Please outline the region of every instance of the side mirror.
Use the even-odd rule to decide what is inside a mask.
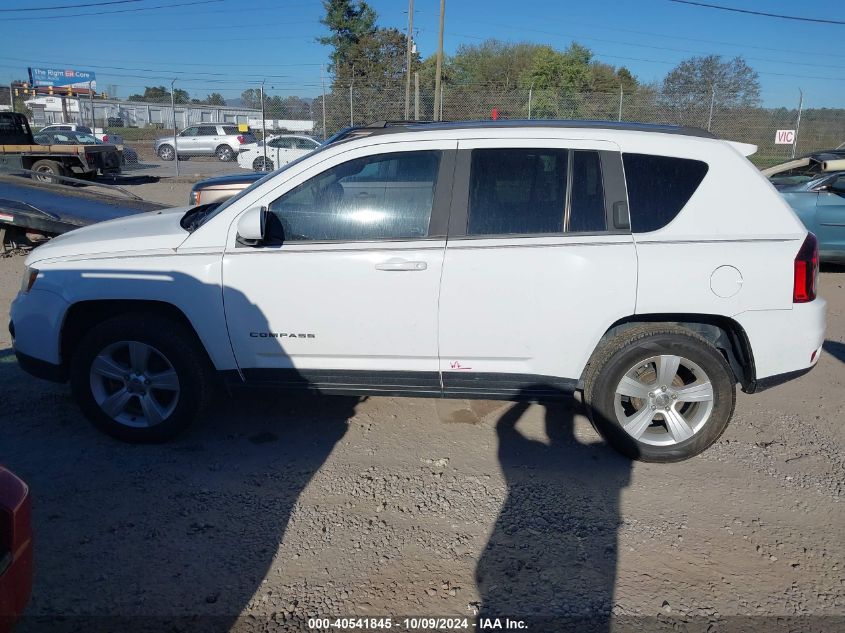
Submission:
[[[246,210],[240,217],[237,224],[237,239],[238,243],[248,246],[254,246],[262,242],[265,238],[267,222],[267,207],[253,207]]]

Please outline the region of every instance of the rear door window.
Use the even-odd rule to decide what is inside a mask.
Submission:
[[[196,135],[203,136],[217,136],[217,128],[214,126],[200,126],[198,129],[198,134]]]
[[[598,151],[549,148],[503,149],[474,149],[471,157],[467,235],[490,236],[558,234],[582,232],[600,232],[607,230],[605,195],[600,155]]]
[[[703,180],[708,170],[708,165],[701,161],[689,159],[644,154],[624,153],[623,159],[632,232],[639,233],[654,231],[666,226],[677,216],[692,196]]]

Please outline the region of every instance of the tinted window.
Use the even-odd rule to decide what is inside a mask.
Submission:
[[[217,136],[217,130],[215,126],[200,126],[198,129],[198,135],[203,136]]]
[[[605,201],[600,156],[597,151],[573,151],[572,180],[572,189],[569,228],[569,232],[598,232],[606,230]]]
[[[76,126],[76,131],[81,133],[88,134],[92,134],[92,131],[90,127],[84,126]],[[69,129],[71,128],[66,128]]]
[[[566,184],[568,149],[478,149],[472,151],[470,178],[467,235],[490,235],[558,233],[563,231],[564,214],[566,201]]]
[[[237,127],[238,126],[223,126],[223,131],[225,135],[237,135],[240,133]]]
[[[183,136],[197,136],[198,128],[196,127],[191,127],[186,129],[180,134]]]
[[[627,187],[630,217],[633,232],[647,232],[656,230],[665,226],[675,218],[699,186],[707,172],[708,166],[704,162],[688,159],[650,155],[624,153],[623,158]]]
[[[346,241],[427,237],[440,153],[432,151],[383,154],[349,161],[326,171],[290,191],[270,204],[271,215],[269,232],[274,241],[307,241],[342,240]],[[359,179],[359,174],[378,174],[376,178]]]
[[[289,149],[292,147],[292,139],[285,137],[278,137],[267,141],[268,146],[276,148]]]

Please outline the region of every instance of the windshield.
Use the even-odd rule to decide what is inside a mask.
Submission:
[[[208,214],[195,224],[197,228],[248,194],[261,185],[274,177],[324,149],[326,146],[324,145],[290,162],[271,172],[234,196],[213,209],[209,209]]]

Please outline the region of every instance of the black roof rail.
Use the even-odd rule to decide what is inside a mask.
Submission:
[[[695,127],[662,124],[623,122],[598,120],[542,120],[499,119],[495,120],[439,121],[423,121],[385,120],[343,129],[329,140],[335,142],[375,135],[431,130],[490,129],[501,129],[525,127],[534,128],[556,128],[637,131],[688,136],[713,139],[718,138],[707,130]]]

